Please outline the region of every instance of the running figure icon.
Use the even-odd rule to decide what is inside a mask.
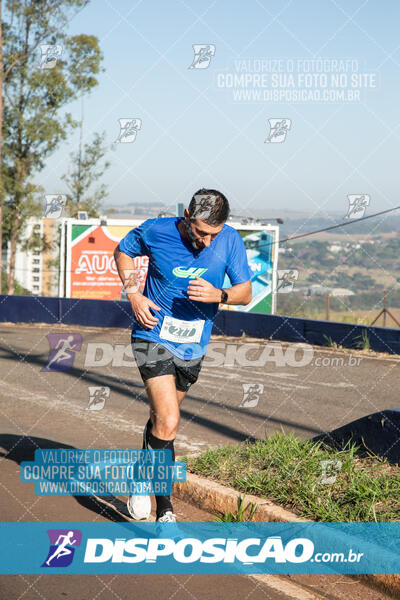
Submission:
[[[61,362],[70,359],[71,355],[68,351],[71,351],[79,349],[73,344],[74,336],[70,334],[66,339],[61,338],[54,349],[59,350],[51,359],[48,364],[49,368],[53,363],[57,362]]]
[[[63,333],[65,334],[56,333],[58,334],[49,334],[46,336],[48,340],[50,348],[48,360],[42,371],[61,371],[65,372],[72,368],[75,357],[75,353],[81,350],[82,342],[82,338],[80,334],[71,333],[69,334]]]
[[[60,535],[55,543],[57,547],[55,551],[48,559],[45,564],[50,566],[50,562],[54,559],[58,559],[62,557],[67,555],[72,554],[72,550],[66,546],[77,544],[77,540],[72,539],[74,534],[74,531],[69,531],[68,534]]]

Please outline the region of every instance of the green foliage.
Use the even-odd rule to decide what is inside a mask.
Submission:
[[[292,434],[287,434],[282,431],[262,440],[253,443],[249,442],[209,449],[200,454],[186,459],[188,471],[216,480],[220,483],[231,487],[243,494],[252,494],[280,504],[299,515],[314,521],[364,522],[373,521],[400,521],[400,505],[398,499],[400,480],[400,471],[398,467],[367,453],[366,448],[362,457],[358,454],[361,449],[350,444],[339,450],[309,440],[305,441]],[[322,461],[330,461],[334,464],[341,464],[341,468],[332,470],[337,479],[328,485],[323,479]],[[236,515],[227,514],[227,519]]]
[[[370,341],[367,330],[363,330],[361,335],[356,338],[360,341],[356,342],[355,347],[362,350],[370,350],[371,346],[370,345]]]
[[[77,216],[78,210],[84,210],[88,212],[89,217],[96,217],[102,200],[106,197],[107,193],[105,185],[101,185],[93,190],[93,184],[101,178],[104,172],[109,166],[109,162],[102,162],[106,152],[106,148],[101,141],[105,134],[100,135],[96,132],[91,143],[86,143],[81,151],[80,147],[78,151],[70,154],[71,166],[67,174],[63,175],[62,178],[66,183],[69,191],[67,207],[69,216],[73,217]]]
[[[336,347],[336,343],[333,341],[332,337],[328,336],[324,334],[323,336],[324,338],[327,342],[327,346],[332,348]]]
[[[239,496],[237,500],[238,505],[236,513],[232,513],[231,511],[225,511],[223,515],[219,515],[215,517],[215,520],[219,522],[237,522],[252,521],[254,516],[258,509],[257,505],[252,503],[244,505],[245,499],[245,494],[243,497]]]
[[[72,128],[78,125],[65,109],[70,102],[93,89],[97,82],[96,76],[99,72],[102,56],[96,37],[88,35],[68,36],[65,32],[68,23],[72,16],[87,4],[87,0],[13,0],[8,2],[4,15],[4,92],[5,102],[3,116],[3,158],[1,172],[5,197],[5,241],[11,241],[11,256],[14,252],[27,217],[40,214],[43,202],[39,195],[42,190],[32,182],[34,176],[44,168],[47,159],[67,137]],[[39,68],[41,44],[59,44],[64,50],[52,69]],[[9,271],[10,292],[13,292],[13,277],[14,265],[11,260]]]
[[[2,268],[1,277],[1,294],[7,294],[8,284],[8,276],[7,272],[3,269]],[[32,293],[28,290],[22,286],[15,280],[14,283],[15,288],[15,292],[13,292],[17,295],[21,295],[32,296]]]

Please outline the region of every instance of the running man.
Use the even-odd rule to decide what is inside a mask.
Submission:
[[[132,348],[150,402],[150,417],[144,429],[143,448],[158,449],[170,449],[175,461],[174,444],[180,417],[180,405],[190,387],[197,380],[208,345],[214,320],[220,303],[232,305],[248,305],[251,300],[251,274],[244,245],[238,232],[225,224],[230,210],[228,201],[222,193],[212,189],[200,189],[193,197],[183,217],[149,219],[129,232],[119,244],[114,253],[119,275],[127,293],[135,318],[132,334]],[[151,513],[150,496],[129,496],[127,507],[133,519],[147,519]],[[133,285],[134,261],[135,256],[149,256],[148,272],[143,295],[138,291],[139,285]],[[156,496],[158,522],[176,522],[170,496]],[[221,289],[227,273],[232,287]]]

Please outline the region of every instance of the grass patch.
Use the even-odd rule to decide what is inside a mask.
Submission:
[[[370,342],[368,334],[366,330],[363,330],[361,336],[358,336],[358,341],[355,346],[360,349],[363,350],[369,350],[371,349]]]
[[[237,512],[226,511],[221,515],[216,516],[215,520],[219,522],[237,522],[252,521],[253,518],[258,509],[257,505],[250,503],[245,506],[245,496],[238,498],[237,503]]]
[[[240,492],[267,498],[303,517],[316,521],[345,521],[372,522],[400,521],[400,468],[371,455],[365,458],[356,456],[356,446],[348,446],[341,452],[310,441],[303,441],[293,435],[278,432],[266,440],[253,443],[247,442],[233,446],[225,446],[208,450],[197,456],[185,458],[189,471],[215,480]],[[323,475],[322,461],[341,461],[341,470],[336,473],[336,462]],[[323,482],[336,474],[336,481],[329,484]]]
[[[324,334],[323,337],[324,337],[326,341],[326,345],[331,348],[337,348],[337,346],[336,342],[333,341],[332,337],[328,336]]]

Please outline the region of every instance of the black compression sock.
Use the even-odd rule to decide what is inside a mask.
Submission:
[[[145,426],[143,434],[143,442],[142,449],[146,449],[148,444],[148,438],[149,434],[151,431],[152,427],[152,423],[150,418],[149,418]]]
[[[175,461],[174,440],[163,440],[154,436],[148,428],[146,434],[147,432],[147,448],[154,449],[170,449],[172,452],[172,460]],[[167,510],[173,511],[173,509],[170,496],[155,496],[156,500],[157,508],[157,519],[161,517]]]

